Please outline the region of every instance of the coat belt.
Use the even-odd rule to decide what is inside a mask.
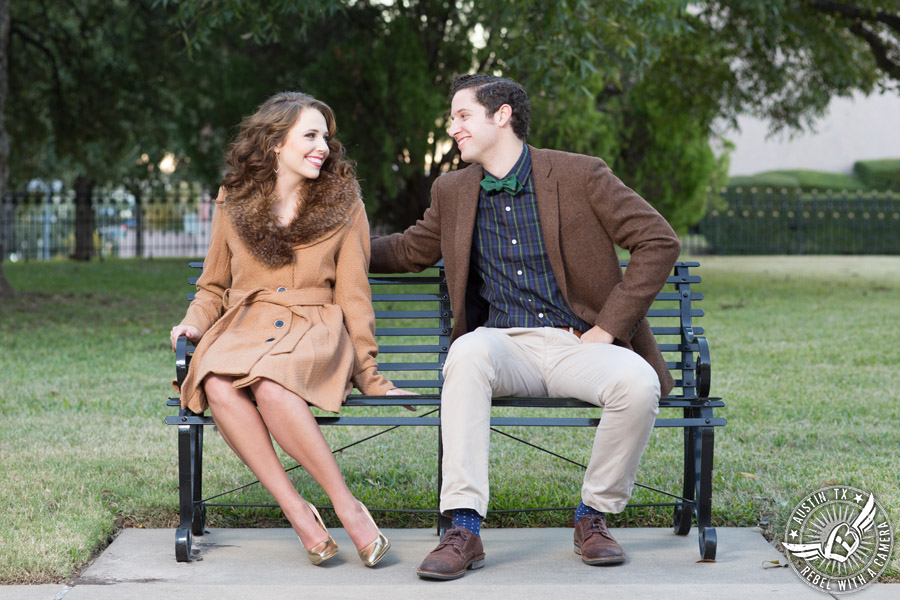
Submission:
[[[237,306],[257,302],[262,302],[279,305],[288,308],[295,306],[326,305],[333,304],[333,288],[304,288],[279,291],[262,288],[250,290],[239,290],[231,288],[226,290],[223,299],[224,309],[228,311]]]
[[[262,288],[247,290],[227,289],[222,297],[225,312],[213,327],[217,334],[225,330],[244,307],[258,302],[277,305],[289,309],[295,316],[295,320],[268,352],[272,354],[291,353],[312,325],[301,306],[333,305],[333,288],[304,288],[280,291]]]

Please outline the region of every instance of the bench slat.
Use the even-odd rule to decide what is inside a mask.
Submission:
[[[423,301],[438,301],[444,299],[440,293],[399,293],[397,294],[373,294],[372,298],[373,302],[400,302]]]
[[[429,370],[436,371],[441,369],[442,365],[437,362],[405,362],[401,363],[379,362],[378,367],[379,371],[416,371]]]
[[[687,344],[682,344],[658,343],[659,348],[663,352],[677,352],[686,351],[695,352],[699,351],[699,345],[695,342]]]
[[[658,301],[681,301],[683,298],[681,293],[676,293],[660,292],[655,299]],[[703,299],[703,294],[696,292],[690,292],[690,301],[699,301]]]
[[[491,426],[514,426],[521,427],[544,426],[581,427],[595,427],[600,424],[601,418],[569,418],[549,417],[545,418],[517,417],[491,417]],[[654,427],[717,427],[726,425],[726,418],[712,418],[708,419],[700,418],[662,419],[655,419]]]
[[[417,380],[391,379],[397,388],[439,388],[443,385],[441,381],[432,379],[426,380]]]
[[[317,423],[328,425],[365,426],[440,426],[439,417],[364,417],[342,416],[316,416]],[[547,426],[578,427],[595,427],[600,424],[601,418],[517,417],[491,417],[491,426],[520,427]],[[679,419],[656,419],[654,427],[720,427],[726,425],[726,418],[681,418]],[[184,417],[166,417],[165,423],[176,425],[199,425],[210,426],[214,425],[213,418],[202,416],[186,416]]]
[[[444,282],[441,277],[418,276],[412,276],[402,277],[394,275],[373,275],[369,277],[370,284],[375,285],[407,285],[440,284]]]
[[[449,330],[435,327],[429,328],[376,328],[375,336],[432,336],[449,335]]]
[[[436,394],[422,394],[414,397],[404,396],[391,397],[377,396],[369,396],[353,394],[345,402],[342,408],[367,407],[387,407],[400,406],[435,407],[440,406],[440,397]],[[534,408],[576,408],[597,409],[598,407],[586,402],[571,399],[549,398],[531,398],[505,397],[492,399],[492,406],[499,407]],[[659,409],[718,407],[724,407],[725,403],[719,399],[712,399],[680,398],[670,396],[659,400]],[[170,407],[180,407],[180,399],[176,397],[169,397],[166,404]]]
[[[445,316],[440,310],[410,310],[406,311],[384,310],[376,310],[375,313],[376,319],[405,319],[428,318],[437,318]]]
[[[647,314],[647,317],[680,317],[682,312],[678,309],[650,309]],[[703,309],[691,309],[691,317],[699,317],[704,316]]]
[[[652,326],[651,328],[652,332],[656,335],[680,335],[683,329],[679,327],[666,327]],[[694,331],[695,335],[702,333],[701,328],[695,326]]]
[[[387,354],[409,354],[434,353],[447,352],[447,346],[435,345],[383,345],[379,344],[379,356]]]

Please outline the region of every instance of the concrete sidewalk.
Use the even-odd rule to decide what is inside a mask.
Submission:
[[[312,566],[291,529],[216,529],[195,540],[196,559],[189,564],[174,561],[174,530],[126,529],[72,585],[12,586],[0,588],[2,600],[154,600],[183,597],[198,600],[262,599],[274,600],[291,598],[378,600],[465,598],[522,599],[582,598],[647,599],[680,597],[736,600],[769,597],[799,599],[832,597],[806,586],[790,568],[764,568],[768,561],[785,559],[754,529],[718,528],[718,555],[715,563],[700,562],[695,528],[687,537],[676,536],[669,529],[612,529],[628,555],[625,565],[590,568],[572,550],[573,529],[484,529],[486,566],[452,582],[423,581],[416,576],[415,568],[438,541],[432,529],[385,530],[393,549],[376,569],[364,568],[343,529],[331,530],[342,551],[321,567]],[[850,597],[875,600],[899,597],[900,585],[876,584]]]

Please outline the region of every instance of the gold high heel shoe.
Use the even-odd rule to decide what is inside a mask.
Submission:
[[[360,501],[361,506],[378,532],[378,537],[364,548],[357,551],[364,564],[368,567],[374,567],[386,554],[390,547],[390,543],[380,530],[366,507]]]
[[[338,550],[338,546],[332,537],[328,533],[328,538],[307,551],[308,556],[313,565],[318,565],[337,554]],[[314,516],[316,521],[323,531],[328,532],[323,522],[319,513],[314,505],[307,501],[307,503]]]

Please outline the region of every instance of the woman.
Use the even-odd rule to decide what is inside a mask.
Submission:
[[[336,413],[354,385],[366,394],[405,394],[377,372],[373,309],[368,281],[369,230],[358,184],[340,143],[333,137],[336,127],[333,113],[327,105],[303,93],[281,93],[269,99],[242,123],[240,132],[226,154],[226,174],[216,202],[211,241],[197,293],[181,323],[170,330],[172,343],[182,334],[198,344],[180,394],[182,406],[200,413],[208,407],[223,438],[275,498],[316,566],[338,552],[316,509],[297,493],[276,455],[269,435],[323,487],[365,565],[374,566],[386,553],[390,545],[366,509],[351,493],[308,405]]]

